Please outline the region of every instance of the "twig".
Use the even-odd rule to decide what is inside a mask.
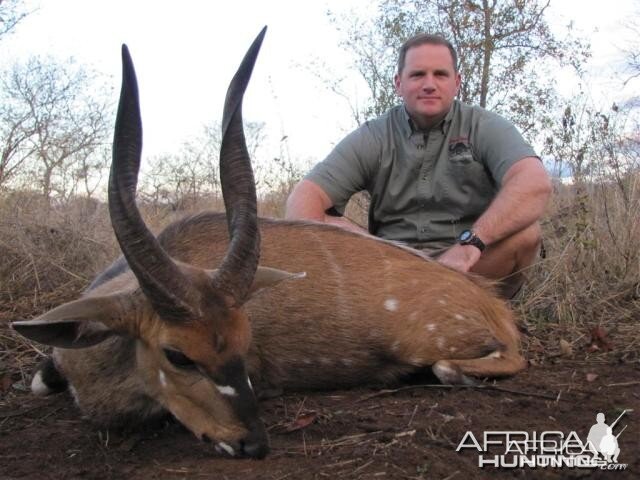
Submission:
[[[410,427],[413,420],[417,412],[419,405],[415,405],[415,407],[407,425],[407,427]]]
[[[534,393],[535,392],[527,392],[488,385],[440,385],[436,384],[432,385],[426,384],[421,385],[415,385],[400,387],[396,389],[384,389],[356,400],[356,404],[379,396],[390,395],[403,391],[415,389],[461,389],[484,390],[496,391],[506,393],[545,399],[556,401],[558,400],[558,396]]]
[[[21,416],[35,410],[37,410],[43,408],[39,405],[37,406],[18,411],[16,411],[1,415],[0,418],[7,419],[9,418]]]
[[[633,381],[629,382],[619,383],[607,384],[604,386],[608,387],[625,387],[629,386],[638,385],[640,384],[640,381]]]
[[[374,460],[370,460],[357,468],[352,472],[352,474],[356,474],[359,471],[365,468],[374,462],[372,461]]]
[[[455,472],[443,479],[444,480],[450,480],[454,478],[454,477],[460,473],[460,471],[455,471]]]
[[[323,468],[331,468],[338,467],[350,464],[359,460],[355,459],[351,459],[349,460],[345,460],[330,464],[324,466]]]

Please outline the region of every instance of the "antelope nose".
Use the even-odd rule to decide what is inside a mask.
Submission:
[[[242,450],[242,454],[247,457],[258,459],[263,459],[268,454],[270,449],[269,446],[268,438],[264,429],[259,429],[259,431],[251,433],[240,442]]]
[[[245,456],[252,458],[259,459],[263,459],[269,452],[269,447],[268,443],[260,442],[245,442],[242,447],[242,451]]]

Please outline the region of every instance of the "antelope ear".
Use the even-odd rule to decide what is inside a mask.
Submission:
[[[13,329],[25,337],[43,344],[61,348],[84,348],[98,344],[110,337],[117,334],[130,333],[135,330],[123,321],[124,315],[123,307],[126,303],[122,301],[125,294],[110,296],[84,298],[64,304],[49,311],[34,319],[26,321],[15,321],[10,324]]]
[[[273,268],[259,266],[254,277],[253,283],[249,291],[249,297],[253,296],[260,291],[274,286],[286,280],[306,278],[306,272],[293,273]]]

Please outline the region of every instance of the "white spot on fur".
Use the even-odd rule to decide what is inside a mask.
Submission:
[[[432,323],[428,323],[427,325],[426,323],[426,329],[429,331],[435,331],[436,327],[436,325]]]
[[[389,298],[385,300],[384,304],[384,308],[387,310],[392,312],[397,311],[399,302],[396,298]]]
[[[228,386],[222,386],[215,384],[216,387],[221,394],[228,396],[236,396],[237,394],[236,390],[232,387],[227,385]]]
[[[418,357],[415,357],[409,360],[412,365],[419,366],[423,365],[423,359]]]
[[[253,387],[251,381],[249,377],[247,377],[247,382],[249,387],[253,392]]]
[[[454,318],[461,321],[465,320],[465,317],[463,315],[459,314],[455,314]]]
[[[235,456],[235,452],[233,448],[231,446],[224,442],[219,442],[215,447],[218,452],[224,451],[228,454],[232,456]]]
[[[166,376],[163,370],[159,370],[158,374],[159,380],[160,383],[163,388],[166,388],[167,386]]]
[[[438,302],[441,305],[445,305],[448,303],[443,299],[439,299]]]
[[[486,357],[491,358],[495,358],[497,359],[502,358],[502,352],[498,351],[495,351],[491,353]]]
[[[444,349],[446,345],[445,338],[443,337],[438,337],[436,341],[437,347],[442,350]]]
[[[42,380],[42,374],[39,370],[34,376],[31,383],[31,389],[32,393],[39,396],[43,396],[47,395],[52,392]]]
[[[457,351],[457,348],[452,346],[452,347],[449,348],[450,352],[454,352]]]
[[[400,343],[399,341],[396,341],[392,344],[391,349],[394,352],[398,351]]]

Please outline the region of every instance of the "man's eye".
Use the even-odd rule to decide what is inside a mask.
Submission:
[[[171,349],[165,348],[163,350],[166,357],[169,362],[173,365],[178,368],[184,369],[195,368],[196,366],[194,362],[181,352]]]

